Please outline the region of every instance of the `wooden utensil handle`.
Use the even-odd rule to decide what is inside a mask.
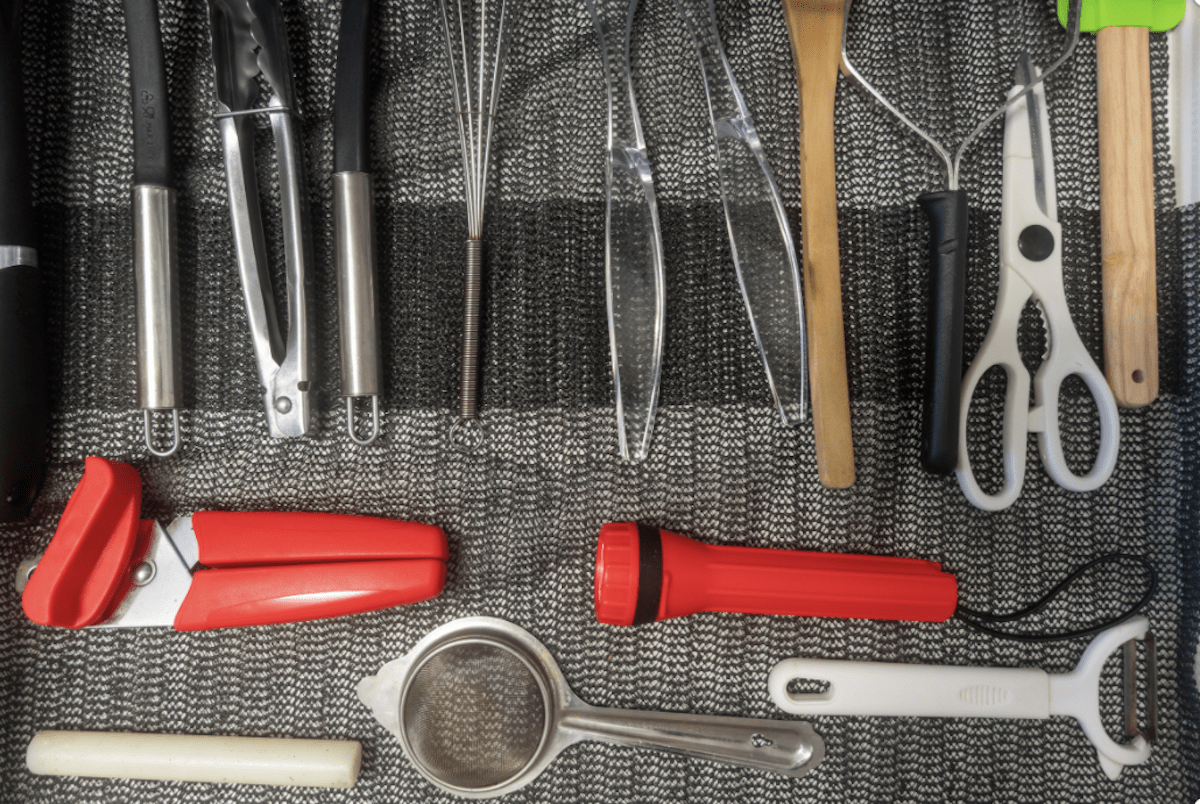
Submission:
[[[842,488],[853,485],[855,475],[840,277],[833,114],[843,17],[843,0],[783,0],[789,26],[800,99],[800,128],[802,215],[802,258],[814,432],[820,482],[827,487]]]
[[[1140,408],[1154,400],[1158,392],[1158,363],[1153,150],[1149,56],[1149,32],[1147,28],[1108,27],[1097,33],[1102,257],[1105,373],[1119,406]]]

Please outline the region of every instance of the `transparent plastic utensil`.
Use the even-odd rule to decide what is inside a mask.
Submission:
[[[713,0],[676,0],[677,7],[692,33],[700,59],[716,146],[721,190],[735,268],[772,393],[785,425],[794,425],[807,418],[807,350],[800,274],[792,237],[780,194],[774,181],[752,119],[731,70],[720,41]]]
[[[662,241],[652,179],[634,93],[629,58],[630,35],[638,0],[584,0],[596,26],[606,83],[608,105],[606,235],[606,290],[620,454],[625,460],[640,462],[647,458],[659,394],[665,323],[665,285]]]
[[[406,656],[384,665],[377,674],[359,681],[357,695],[387,729],[400,738],[405,754],[430,782],[463,798],[485,798],[504,795],[531,782],[566,748],[585,739],[653,749],[796,777],[805,775],[824,759],[824,743],[807,722],[594,708],[574,695],[546,647],[524,629],[493,617],[473,617],[451,621],[428,634]]]

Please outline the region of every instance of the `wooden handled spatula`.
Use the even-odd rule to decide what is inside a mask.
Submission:
[[[844,15],[844,0],[782,0],[789,27],[800,97],[800,132],[803,274],[815,443],[820,482],[827,487],[843,488],[854,484],[855,473],[842,309],[835,170],[833,113]]]
[[[1119,406],[1140,407],[1152,402],[1158,394],[1158,361],[1153,147],[1148,33],[1169,30],[1181,21],[1187,0],[1084,0],[1080,29],[1097,34],[1099,113],[1099,144],[1101,168],[1101,222],[1105,373]],[[1068,0],[1058,0],[1058,20],[1066,25]]]

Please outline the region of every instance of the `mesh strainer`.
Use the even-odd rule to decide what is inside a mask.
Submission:
[[[527,631],[500,619],[478,617],[455,620],[431,632],[406,655],[359,682],[357,693],[384,726],[399,737],[405,752],[421,773],[438,786],[462,796],[480,798],[502,795],[528,784],[564,749],[578,741],[593,740],[661,750],[794,776],[804,775],[824,759],[824,743],[808,723],[596,708],[583,703],[570,689],[547,649]]]

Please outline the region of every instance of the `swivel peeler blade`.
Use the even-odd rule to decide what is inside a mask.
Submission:
[[[313,423],[309,395],[312,380],[308,272],[312,254],[299,123],[284,21],[277,0],[209,0],[212,46],[218,111],[216,115],[223,143],[235,249],[265,403],[270,435],[275,439],[308,435]],[[273,132],[285,261],[287,332],[282,334],[273,298],[255,164],[255,117],[266,114]]]

